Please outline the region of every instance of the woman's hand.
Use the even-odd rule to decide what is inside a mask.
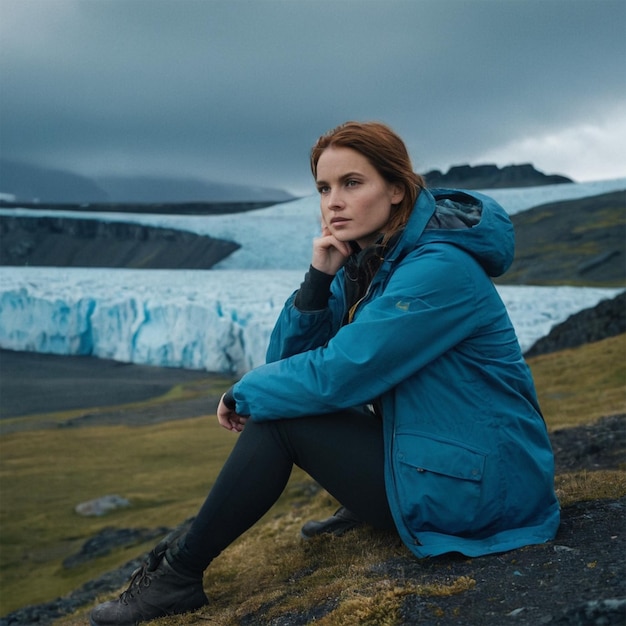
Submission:
[[[313,240],[313,253],[311,265],[316,269],[328,275],[335,275],[344,264],[352,252],[349,243],[340,241],[333,235],[326,224],[322,222],[322,236]]]
[[[235,432],[241,432],[249,418],[246,416],[242,416],[238,414],[233,410],[228,408],[221,397],[217,410],[217,416],[219,424],[226,429]]]

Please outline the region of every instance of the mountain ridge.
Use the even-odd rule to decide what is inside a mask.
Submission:
[[[281,189],[225,183],[189,177],[155,176],[106,176],[93,178],[65,170],[0,159],[0,202],[33,204],[56,203],[66,204],[115,203],[169,203],[214,202],[278,202],[294,199],[293,195]]]
[[[438,187],[472,189],[492,189],[530,187],[555,184],[572,183],[573,180],[565,176],[556,174],[547,175],[536,169],[531,163],[507,165],[501,168],[494,164],[486,164],[473,166],[469,165],[460,165],[451,167],[445,174],[438,170],[432,170],[423,175],[429,187]]]
[[[293,195],[282,189],[227,183],[190,177],[126,175],[90,177],[66,170],[39,166],[0,158],[0,202],[11,203],[42,204],[47,203],[76,204],[167,204],[219,202],[281,202],[294,199]],[[515,187],[526,187],[573,182],[570,178],[560,175],[546,175],[529,163],[506,165],[501,168],[494,164],[466,165],[452,166],[445,174],[438,170],[430,170],[424,176],[429,187],[451,187],[471,189],[493,189]]]

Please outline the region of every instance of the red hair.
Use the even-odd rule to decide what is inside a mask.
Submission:
[[[421,189],[425,188],[425,182],[421,175],[414,173],[411,160],[403,140],[387,125],[377,122],[362,122],[349,121],[329,131],[320,137],[311,150],[310,163],[313,176],[317,179],[317,164],[322,153],[331,146],[350,148],[362,154],[388,183],[400,185],[404,190],[404,198],[396,206],[386,229],[384,240],[388,241],[390,237],[407,223]]]

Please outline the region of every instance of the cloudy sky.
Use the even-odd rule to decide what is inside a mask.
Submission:
[[[170,175],[285,188],[296,193],[314,192],[307,165],[310,146],[321,133],[348,119],[386,121],[405,138],[418,172],[464,163],[531,163],[546,173],[561,173],[582,181],[626,176],[626,2],[622,0],[0,0],[0,155],[5,158],[71,170],[93,176],[112,174]]]

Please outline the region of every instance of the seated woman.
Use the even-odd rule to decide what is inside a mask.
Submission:
[[[249,372],[224,395],[216,411],[220,425],[241,435],[187,534],[159,543],[119,599],[96,606],[90,617],[92,626],[127,626],[165,615],[195,610],[208,602],[202,586],[203,573],[214,558],[269,510],[285,487],[294,464],[298,465],[346,507],[349,524],[359,520],[379,528],[394,529],[417,558],[457,552],[474,557],[552,540],[559,525],[559,507],[553,488],[553,455],[530,373],[505,308],[490,278],[505,273],[514,256],[514,233],[509,217],[495,201],[478,193],[453,190],[427,190],[421,177],[414,173],[404,142],[384,124],[349,122],[322,136],[311,151],[311,168],[320,195],[322,235],[313,242],[312,263],[299,289],[288,299],[272,333],[265,364]]]

